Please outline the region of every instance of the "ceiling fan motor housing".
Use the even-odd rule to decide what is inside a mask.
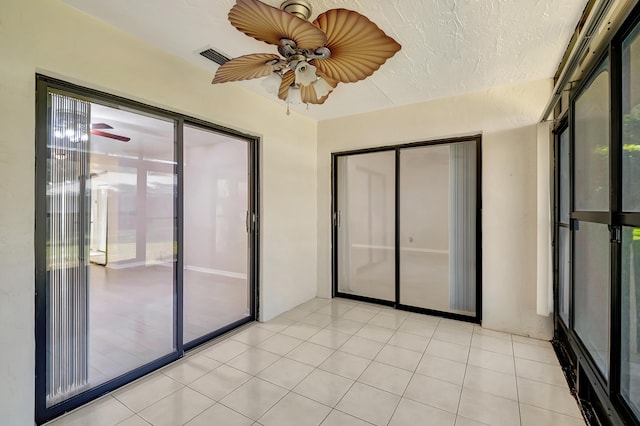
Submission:
[[[302,19],[307,20],[310,18],[312,11],[312,6],[308,1],[304,0],[286,0],[281,4],[280,9],[286,12],[296,15]]]

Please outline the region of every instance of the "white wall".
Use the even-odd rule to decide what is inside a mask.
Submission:
[[[331,293],[331,153],[359,148],[371,147],[482,133],[482,164],[483,240],[482,245],[483,327],[548,339],[552,336],[552,318],[536,315],[537,286],[536,249],[537,222],[536,165],[537,139],[536,122],[551,91],[551,81],[545,80],[508,87],[490,89],[482,92],[338,119],[319,122],[318,131],[318,295],[328,297]]]
[[[287,116],[284,107],[250,93],[234,85],[210,85],[211,75],[53,0],[2,0],[0,8],[0,173],[0,336],[0,423],[10,425],[27,425],[33,423],[34,377],[34,200],[35,76],[37,72],[186,114],[256,135],[261,136],[262,220],[261,236],[262,248],[262,318],[267,319],[316,295],[316,177],[316,122],[294,114]]]

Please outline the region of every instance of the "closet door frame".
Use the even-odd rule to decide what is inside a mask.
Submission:
[[[332,203],[331,218],[332,230],[331,234],[332,244],[332,297],[338,297],[393,307],[400,310],[431,315],[480,324],[482,320],[482,188],[481,178],[482,174],[482,134],[477,134],[464,137],[450,138],[352,150],[332,153],[331,172]],[[476,315],[472,316],[400,304],[400,219],[399,215],[400,207],[400,153],[402,149],[442,145],[446,145],[461,142],[474,142],[476,147],[476,241]],[[394,251],[395,273],[395,301],[390,301],[352,294],[339,291],[339,284],[338,221],[339,210],[338,201],[338,161],[341,157],[394,150],[395,154],[395,232]]]

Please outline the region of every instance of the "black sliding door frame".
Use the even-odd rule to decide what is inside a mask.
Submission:
[[[482,209],[481,184],[482,166],[481,134],[464,137],[459,137],[370,148],[338,152],[332,153],[332,213],[332,296],[389,306],[402,310],[481,324],[482,316]],[[476,249],[476,312],[474,316],[460,314],[407,305],[400,302],[401,283],[400,270],[400,202],[401,198],[400,177],[400,154],[403,149],[443,145],[447,145],[461,142],[474,142],[476,150]],[[385,300],[348,293],[340,292],[339,287],[339,275],[338,230],[339,221],[338,188],[338,161],[340,157],[391,151],[395,153],[394,218],[394,282],[395,296],[394,300]]]
[[[259,259],[259,212],[260,204],[259,181],[259,152],[260,138],[195,118],[99,91],[79,86],[43,75],[36,74],[35,200],[35,341],[35,422],[41,424],[63,414],[183,357],[186,351],[243,324],[253,321],[258,317]],[[115,108],[130,109],[137,112],[150,114],[174,123],[174,172],[177,179],[174,196],[174,241],[177,246],[173,283],[173,351],[154,360],[51,406],[47,408],[47,338],[49,293],[46,262],[47,222],[46,180],[47,174],[48,138],[51,133],[49,118],[48,97],[51,92],[63,94],[74,98]],[[248,207],[249,211],[248,246],[249,254],[248,277],[249,283],[250,311],[248,316],[190,342],[183,342],[184,294],[183,287],[184,243],[184,164],[183,151],[184,145],[183,130],[185,125],[192,125],[221,134],[245,140],[248,145],[249,193]]]
[[[621,393],[623,305],[622,274],[622,243],[624,226],[640,228],[640,213],[623,211],[623,168],[622,164],[623,148],[623,68],[622,43],[640,24],[640,4],[633,9],[625,23],[617,31],[600,57],[587,72],[584,79],[571,91],[568,114],[558,118],[555,130],[555,151],[554,174],[555,178],[554,235],[554,319],[555,329],[554,344],[569,378],[569,383],[576,391],[587,419],[604,424],[625,424],[640,425],[640,422]],[[601,373],[590,353],[574,329],[575,323],[575,301],[573,297],[574,289],[584,284],[575,280],[573,256],[575,244],[574,234],[579,222],[590,222],[608,226],[609,232],[610,286],[608,364],[608,378]],[[575,211],[575,181],[575,102],[592,81],[602,62],[609,60],[609,158],[608,211]],[[570,316],[568,325],[559,317],[559,258],[560,250],[558,230],[561,225],[559,215],[559,136],[568,127],[570,131],[570,187],[571,283]]]
[[[569,271],[569,291],[569,298],[570,314],[566,321],[560,315],[560,251],[562,248],[560,245],[560,228],[566,229],[569,233],[569,256],[571,256],[571,243],[570,218],[568,223],[562,222],[560,217],[561,203],[562,205],[560,184],[561,176],[561,147],[560,139],[562,135],[569,132],[568,117],[565,115],[553,131],[554,137],[553,153],[554,159],[554,194],[553,198],[554,204],[554,220],[553,239],[555,249],[553,255],[553,272],[554,328],[572,326],[573,289],[571,285],[571,281],[572,273]],[[571,143],[569,143],[567,155],[568,159],[567,165],[568,171],[568,176],[572,176]],[[569,202],[569,215],[572,207],[571,196],[568,192]],[[568,187],[571,188],[570,182]]]

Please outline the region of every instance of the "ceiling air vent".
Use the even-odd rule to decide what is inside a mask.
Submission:
[[[230,60],[231,59],[222,54],[210,48],[198,53],[202,56],[220,65],[222,65]]]

